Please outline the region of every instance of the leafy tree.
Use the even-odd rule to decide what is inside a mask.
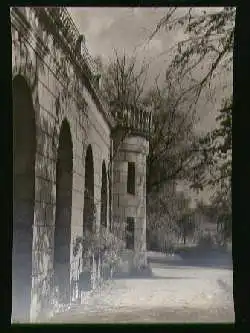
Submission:
[[[199,162],[196,164],[203,166],[198,174],[196,174],[196,178],[192,185],[195,188],[206,185],[211,186],[217,186],[221,187],[227,184],[227,189],[229,189],[228,185],[230,184],[232,171],[231,164],[232,160],[232,105],[231,101],[227,100],[224,105],[224,107],[219,110],[219,114],[216,119],[217,121],[217,127],[200,140],[200,149],[201,153],[199,157]]]
[[[152,39],[159,30],[163,28],[167,31],[181,29],[184,36],[182,40],[178,42],[174,49],[173,57],[166,71],[166,79],[179,84],[185,81],[188,85],[184,94],[187,95],[191,91],[195,92],[193,102],[197,102],[202,92],[205,88],[211,88],[211,80],[221,76],[221,70],[232,71],[233,52],[235,7],[224,7],[226,8],[204,10],[200,8],[190,8],[183,11],[176,8],[170,8],[166,11],[166,15],[163,17],[150,37]],[[184,96],[179,97],[184,99]]]
[[[184,36],[182,41],[178,42],[173,52],[173,57],[166,71],[166,80],[173,82],[184,92],[180,96],[181,99],[186,99],[189,108],[196,108],[200,98],[205,96],[205,93],[211,93],[213,83],[221,79],[224,74],[230,85],[230,80],[229,75],[232,70],[233,58],[234,26],[236,8],[232,7],[226,7],[206,10],[199,8],[190,8],[185,11],[174,8],[169,8],[150,37],[153,38],[161,28],[167,31],[175,29],[182,29]],[[218,124],[218,128],[202,138],[197,146],[197,157],[193,166],[192,187],[198,189],[202,189],[204,185],[213,185],[230,177],[231,173],[231,140],[232,108],[232,90],[227,86],[227,93],[225,98],[221,103],[221,108],[217,118]],[[208,178],[208,170],[210,174]]]
[[[147,93],[143,101],[145,107],[151,110],[153,123],[151,130],[149,155],[147,161],[147,190],[149,194],[152,191],[158,191],[166,184],[170,183],[174,180],[185,179],[192,165],[192,161],[196,154],[195,145],[197,138],[193,131],[195,120],[193,113],[184,113],[182,109],[182,105],[177,101],[178,97],[174,88],[170,83],[163,87],[159,88],[156,81],[155,86]]]
[[[207,169],[203,168],[201,173],[197,176],[196,180],[193,184],[193,187],[202,186],[206,185],[214,188],[215,192],[210,207],[210,213],[207,212],[217,224],[217,232],[221,242],[224,243],[231,239],[232,227],[231,191],[232,159],[232,108],[231,101],[225,101],[224,107],[219,112],[219,116],[217,117],[218,127],[207,135],[202,142],[202,148],[204,153],[201,158],[202,165],[206,165]]]

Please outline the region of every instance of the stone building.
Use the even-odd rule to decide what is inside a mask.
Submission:
[[[79,276],[84,269],[83,252],[74,253],[74,245],[77,238],[82,237],[88,232],[98,235],[101,227],[105,228],[112,234],[115,225],[121,229],[120,237],[126,242],[126,247],[133,250],[135,264],[144,256],[146,243],[146,159],[148,152],[148,137],[150,126],[150,113],[144,110],[124,110],[122,123],[116,119],[102,99],[98,87],[98,74],[94,63],[86,48],[83,37],[79,34],[66,8],[34,8],[16,7],[10,9],[12,45],[14,175],[12,281],[12,321],[37,321],[47,316],[51,308],[52,295],[56,287],[63,295],[62,303],[68,304],[79,298],[76,291]],[[92,261],[91,274],[98,280],[98,266],[99,260],[96,265]]]

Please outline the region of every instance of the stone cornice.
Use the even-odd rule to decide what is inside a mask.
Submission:
[[[94,76],[95,71],[94,66],[94,62],[85,46],[82,45],[83,56],[81,52],[77,52],[76,47],[76,43],[80,37],[80,33],[77,29],[66,8],[60,7],[49,8],[45,7],[31,7],[30,10],[34,11],[36,16],[37,17],[42,28],[52,35],[69,58],[76,71],[83,81],[83,82],[97,106],[100,112],[101,112],[111,128],[115,127],[116,122],[111,113],[108,111],[101,98],[97,88],[95,87]],[[25,14],[25,7],[13,7],[11,13],[15,21],[17,22],[16,27],[21,26],[26,32],[30,31],[32,27]],[[46,46],[39,38],[39,36],[35,35],[39,43],[39,52],[43,52]]]
[[[94,62],[88,52],[87,48],[83,45],[82,49],[83,51],[83,55],[76,50],[76,43],[80,36],[80,34],[75,25],[71,17],[66,9],[62,7],[48,8],[38,8],[34,7],[33,10],[35,10],[38,15],[42,13],[42,17],[46,24],[46,19],[52,23],[52,31],[55,35],[60,41],[64,48],[64,51],[67,52],[72,62],[79,71],[86,87],[103,115],[105,119],[111,127],[115,127],[115,121],[112,116],[107,110],[103,104],[97,90],[94,86],[93,80]]]
[[[131,107],[130,107],[123,109],[123,112],[116,111],[114,115],[115,118],[119,124],[119,127],[124,130],[128,132],[128,136],[140,136],[149,139],[150,134],[152,129],[152,114],[149,110],[145,110],[137,108]],[[116,129],[114,129],[114,134],[116,131]]]

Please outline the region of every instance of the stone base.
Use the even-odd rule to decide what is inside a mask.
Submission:
[[[146,252],[136,252],[134,253],[133,262],[133,266],[139,268],[145,266],[147,266],[147,257]]]

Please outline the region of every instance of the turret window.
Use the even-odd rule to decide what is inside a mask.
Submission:
[[[128,169],[127,186],[127,191],[130,195],[131,194],[135,195],[135,163],[133,162],[128,162]]]

